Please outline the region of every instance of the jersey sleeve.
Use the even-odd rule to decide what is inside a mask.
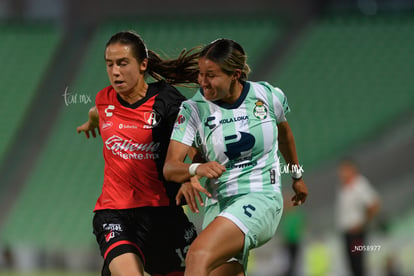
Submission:
[[[286,116],[289,111],[290,113],[290,108],[288,104],[287,98],[281,89],[277,87],[274,87],[275,94],[280,103],[281,103],[283,110],[284,115]]]
[[[95,97],[95,106],[97,106],[100,104],[105,104],[110,102],[110,98],[111,86],[109,86],[99,91]]]
[[[186,100],[186,99],[176,88],[172,87],[170,87],[170,91],[168,91],[169,97],[169,99],[166,110],[167,112],[165,117],[166,117],[168,123],[167,124],[169,127],[169,133],[171,133],[173,127],[182,103],[182,102]]]
[[[276,116],[277,122],[278,123],[287,121],[286,116],[287,113],[290,112],[290,107],[289,107],[287,99],[284,93],[281,89],[277,87],[273,87],[273,86],[266,82],[260,82],[263,86],[267,88],[267,90],[271,92],[272,98],[273,110]]]
[[[175,140],[179,142],[183,143],[189,146],[192,146],[195,140],[195,137],[197,133],[197,122],[196,118],[198,118],[197,113],[194,108],[190,103],[190,101],[186,101],[181,104],[180,110],[176,119],[171,137],[171,140]]]

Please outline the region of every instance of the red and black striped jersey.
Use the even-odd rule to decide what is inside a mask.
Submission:
[[[175,196],[179,188],[179,184],[165,181],[162,171],[173,126],[181,103],[185,98],[175,88],[163,81],[149,84],[146,96],[134,104],[130,104],[124,101],[111,86],[105,88],[97,94],[95,103],[99,113],[99,127],[103,142],[103,154],[105,163],[102,193],[98,199],[94,210],[109,209],[123,209],[147,206],[167,206],[175,203]]]

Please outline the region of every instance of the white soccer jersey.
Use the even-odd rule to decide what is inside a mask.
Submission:
[[[188,145],[197,147],[203,154],[206,161],[216,161],[226,167],[226,171],[217,179],[211,179],[206,182],[206,187],[212,194],[214,198],[220,199],[235,195],[258,191],[280,191],[279,159],[277,154],[278,148],[277,138],[278,134],[277,124],[286,120],[285,115],[289,110],[286,97],[280,89],[276,88],[265,82],[245,82],[242,93],[237,102],[231,105],[218,101],[212,102],[205,99],[201,90],[191,99],[183,102],[172,133],[172,139]]]

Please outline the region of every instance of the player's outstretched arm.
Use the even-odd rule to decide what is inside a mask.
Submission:
[[[79,133],[84,132],[87,139],[88,138],[89,139],[91,133],[94,138],[96,137],[96,130],[100,135],[99,128],[99,114],[97,109],[95,105],[94,107],[90,108],[88,115],[89,118],[88,121],[81,125],[77,127],[77,132]]]
[[[279,149],[283,156],[285,162],[291,166],[293,165],[297,168],[301,169],[301,166],[299,164],[295,143],[294,137],[288,122],[282,122],[278,124],[278,141]],[[300,177],[296,179],[293,178],[292,188],[296,194],[292,198],[293,205],[300,205],[305,202],[308,194],[308,189],[302,177],[300,171]]]

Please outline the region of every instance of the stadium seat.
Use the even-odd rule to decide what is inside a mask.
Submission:
[[[268,79],[281,88],[286,94],[292,110],[288,117],[294,132],[300,157],[306,168],[313,168],[326,161],[345,153],[359,143],[374,136],[397,118],[414,107],[414,80],[412,76],[414,72],[414,56],[411,49],[414,44],[414,19],[411,14],[397,16],[390,14],[371,16],[353,15],[333,15],[323,17],[312,24],[290,52],[284,67],[269,74]]]
[[[0,134],[0,162],[3,160],[5,152],[11,144],[15,134],[22,122],[25,112],[35,95],[36,90],[45,71],[54,53],[60,39],[60,36],[56,28],[53,24],[43,23],[23,23],[4,21],[0,21],[0,35],[1,39],[0,48],[0,56],[3,66],[0,80],[3,90],[0,96],[0,108],[2,116],[0,116],[0,124],[2,127]]]

